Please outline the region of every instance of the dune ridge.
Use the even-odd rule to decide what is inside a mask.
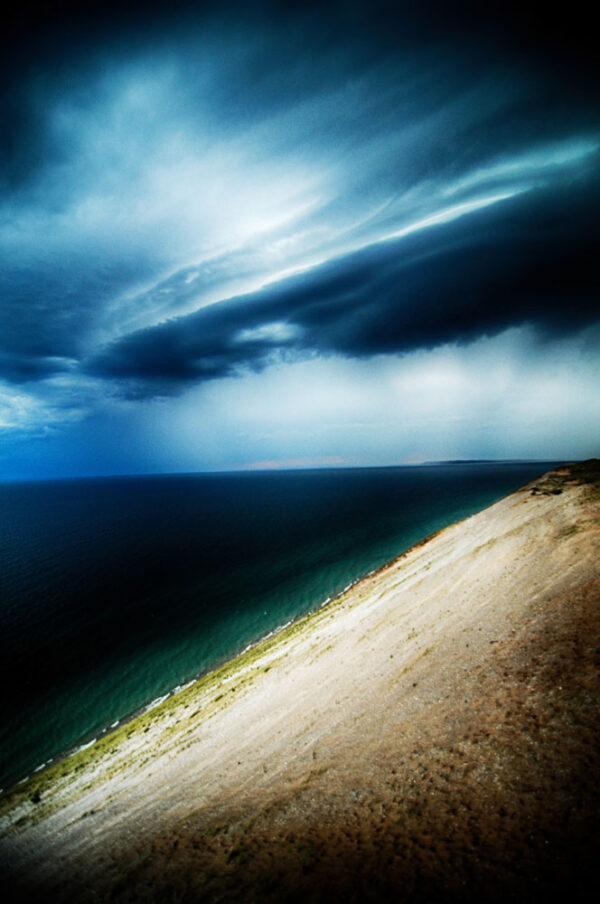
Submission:
[[[62,901],[139,901],[504,900],[509,893],[533,902],[564,886],[572,892],[591,873],[598,848],[600,795],[595,781],[600,765],[600,468],[595,460],[552,471],[485,510],[430,537],[311,616],[300,620],[88,749],[0,798],[0,863],[14,896]]]

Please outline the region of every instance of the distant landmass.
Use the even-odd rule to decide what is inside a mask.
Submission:
[[[434,465],[457,465],[480,464],[529,464],[533,463],[546,464],[555,464],[555,460],[521,459],[452,459],[450,460],[428,460],[421,463],[425,466]]]

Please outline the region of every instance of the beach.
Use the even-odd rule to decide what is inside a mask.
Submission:
[[[504,900],[509,893],[521,900],[540,900],[558,887],[573,890],[592,872],[598,847],[600,687],[600,497],[597,462],[559,468],[464,521],[441,530],[309,616],[295,622],[101,739],[0,797],[0,856],[5,884],[16,898],[65,901]]]

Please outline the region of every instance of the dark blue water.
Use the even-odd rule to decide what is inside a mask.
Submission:
[[[551,465],[535,464],[466,464],[393,468],[97,479],[0,484],[0,678],[3,687],[0,738],[0,787],[6,788],[42,763],[88,739],[170,689],[207,670],[281,624],[316,607],[355,580],[388,561],[428,533],[479,510],[545,470]]]

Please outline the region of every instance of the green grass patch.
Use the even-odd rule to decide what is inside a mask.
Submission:
[[[163,734],[172,737],[179,734],[190,724],[197,725],[199,720],[207,718],[233,698],[220,691],[222,684],[238,678],[234,687],[225,689],[233,692],[248,686],[253,682],[255,675],[251,674],[252,667],[259,664],[259,660],[276,647],[289,641],[311,625],[316,625],[325,614],[322,608],[299,619],[279,632],[255,645],[199,679],[188,687],[170,696],[155,708],[136,717],[103,736],[92,745],[57,762],[39,774],[31,776],[27,781],[8,790],[0,796],[0,818],[21,805],[28,808],[15,825],[39,820],[64,803],[62,792],[86,769],[101,768],[93,783],[111,778],[122,769],[127,767],[128,763],[118,763],[115,768],[108,766],[108,760],[122,754],[125,743],[137,735],[142,746],[148,743],[144,737],[153,725],[164,723]],[[193,715],[168,725],[169,717],[196,703]],[[211,700],[211,695],[216,689],[220,692]],[[263,671],[267,671],[274,666],[271,662]]]

